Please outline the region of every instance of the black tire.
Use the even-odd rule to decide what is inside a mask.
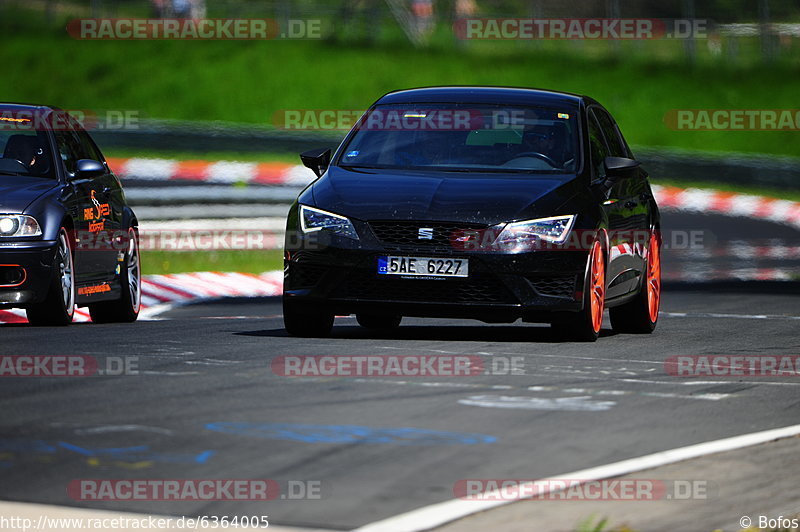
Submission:
[[[584,284],[584,304],[581,311],[573,313],[565,313],[558,315],[551,325],[556,334],[563,339],[584,342],[595,342],[599,337],[603,316],[606,287],[606,269],[604,253],[599,241],[595,241],[589,255]]]
[[[65,227],[60,227],[58,235],[58,243],[53,268],[53,274],[46,298],[40,303],[35,304],[25,309],[29,324],[36,326],[62,326],[69,325],[73,320],[75,305],[75,288],[74,247],[68,232]]]
[[[136,228],[129,228],[127,238],[127,246],[120,274],[120,284],[123,292],[118,300],[107,301],[90,304],[88,307],[91,318],[94,323],[129,323],[137,320],[141,304],[141,273],[138,234]]]
[[[660,308],[661,290],[660,247],[656,234],[651,233],[646,267],[639,291],[633,300],[623,305],[609,309],[611,324],[614,330],[621,333],[642,334],[650,334],[655,330],[658,320],[658,313]]]
[[[288,303],[284,298],[283,305],[283,318],[286,331],[292,336],[305,337],[326,337],[330,335],[334,321],[334,317],[333,313],[325,312],[321,312],[303,304]]]
[[[356,314],[356,320],[362,327],[373,330],[390,330],[399,327],[402,320],[402,316],[396,315],[383,315],[361,314]]]

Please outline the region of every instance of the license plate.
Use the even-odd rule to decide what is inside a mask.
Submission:
[[[424,277],[468,277],[468,259],[460,259],[417,257],[382,256],[378,258],[378,274]]]

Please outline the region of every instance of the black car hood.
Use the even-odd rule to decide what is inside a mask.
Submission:
[[[454,221],[492,225],[503,222],[569,213],[552,212],[576,194],[579,189],[575,176],[563,175],[439,172],[368,170],[352,171],[332,166],[324,177],[315,182],[312,188],[314,201],[317,207],[359,220],[423,220]]]
[[[58,182],[54,179],[19,176],[12,176],[0,175],[0,213],[23,213],[30,204],[39,197],[46,192],[57,186]]]

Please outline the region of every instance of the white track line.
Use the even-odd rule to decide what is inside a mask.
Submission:
[[[660,317],[675,318],[703,318],[726,319],[742,319],[775,320],[800,320],[800,316],[792,315],[750,315],[740,314],[718,313],[713,313],[693,312],[689,313],[675,312],[660,312]]]
[[[554,480],[567,478],[572,479],[579,479],[584,482],[616,477],[703,456],[744,448],[800,434],[800,424],[786,427],[747,434],[659,452],[602,466],[580,470],[539,480],[540,486],[533,483],[519,486],[520,493],[525,493],[528,488],[541,489],[542,493],[549,493]],[[419,532],[431,529],[470,515],[515,502],[511,500],[501,500],[500,493],[486,492],[486,498],[491,500],[466,500],[456,499],[423,507],[360,527],[354,532]]]

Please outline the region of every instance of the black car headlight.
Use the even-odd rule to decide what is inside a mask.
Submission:
[[[35,218],[25,215],[0,214],[0,236],[5,237],[27,237],[40,236],[42,233],[39,225]]]
[[[495,241],[494,245],[509,252],[520,252],[539,248],[542,240],[555,244],[561,244],[566,241],[574,224],[576,215],[565,215],[553,217],[536,219],[510,223],[506,225]]]
[[[304,233],[309,233],[325,230],[341,236],[357,240],[359,238],[351,221],[346,217],[304,205],[300,205],[300,216],[301,228]]]

